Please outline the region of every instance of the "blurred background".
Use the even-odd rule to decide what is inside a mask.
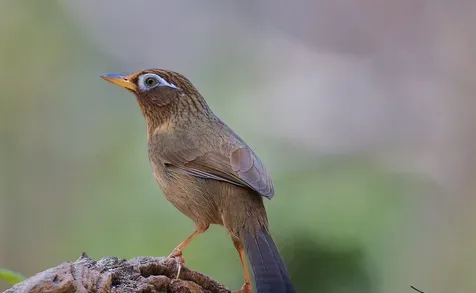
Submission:
[[[272,232],[288,266],[298,292],[355,293],[394,293],[413,292],[412,285],[426,293],[449,292],[473,292],[476,288],[476,196],[476,98],[476,33],[476,2],[459,0],[341,1],[304,1],[292,3],[283,0],[243,1],[10,1],[0,1],[0,266],[29,276],[68,260],[76,260],[83,250],[96,259],[109,255],[126,258],[144,255],[165,256],[194,229],[193,223],[174,208],[157,188],[147,159],[145,125],[133,95],[98,78],[102,72],[132,72],[151,67],[168,68],[187,75],[207,99],[212,109],[244,138],[264,162],[274,179],[277,193],[273,201],[266,201]],[[223,227],[213,227],[183,251],[189,267],[200,271],[236,290],[242,285],[242,274],[238,256]]]

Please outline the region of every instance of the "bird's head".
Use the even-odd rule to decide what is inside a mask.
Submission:
[[[136,95],[137,101],[147,122],[162,123],[184,113],[194,113],[199,115],[208,114],[209,110],[208,106],[202,96],[189,80],[181,74],[173,71],[158,69],[147,69],[131,74],[109,73],[101,75],[103,79],[128,90],[132,92]]]

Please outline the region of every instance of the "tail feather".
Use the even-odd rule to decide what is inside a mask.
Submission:
[[[244,242],[246,251],[250,262],[255,280],[256,287],[258,293],[295,293],[295,290],[292,284],[285,265],[273,240],[267,231],[262,230],[255,234],[247,233],[242,234],[242,241]]]
[[[281,273],[282,278],[287,290],[286,292],[295,292],[295,290],[290,278],[290,277],[283,259],[282,258],[277,247],[275,243],[269,234],[270,233],[266,233],[265,236],[272,251]]]

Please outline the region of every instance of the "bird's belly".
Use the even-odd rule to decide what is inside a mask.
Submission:
[[[205,229],[211,224],[222,224],[222,220],[219,211],[218,204],[215,200],[220,197],[215,195],[204,180],[184,173],[179,170],[174,169],[163,172],[154,172],[157,181],[164,193],[168,201],[172,203],[178,210],[195,222],[197,226]]]

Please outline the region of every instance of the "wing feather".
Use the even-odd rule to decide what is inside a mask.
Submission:
[[[202,151],[198,148],[187,149],[178,151],[170,151],[164,154],[165,163],[173,165],[181,169],[189,175],[210,179],[219,180],[240,186],[245,186],[254,190],[266,198],[271,199],[274,195],[274,189],[273,184],[264,167],[261,161],[247,145],[235,149],[228,154],[224,154],[216,151],[206,152]]]

